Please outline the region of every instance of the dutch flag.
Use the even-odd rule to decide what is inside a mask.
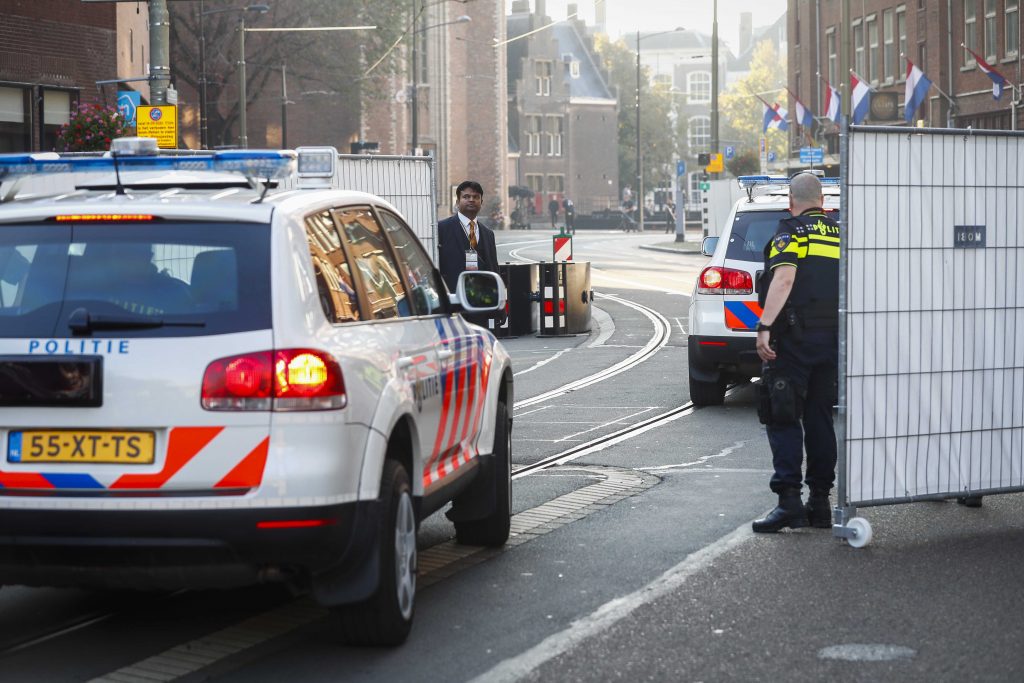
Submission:
[[[851,71],[852,115],[853,124],[860,124],[866,117],[869,111],[870,105],[870,98],[871,88],[861,79],[855,73]]]
[[[769,128],[776,128],[782,131],[788,130],[788,124],[785,117],[789,113],[777,103],[773,105],[769,105],[763,100],[761,101],[764,107],[763,124],[763,133],[766,133]]]
[[[925,75],[924,72],[915,65],[908,58],[907,63],[907,74],[905,92],[905,120],[909,123],[913,120],[914,114],[923,102],[932,83]]]
[[[796,121],[798,124],[804,127],[812,127],[814,118],[812,112],[799,100],[795,93],[789,91],[793,97],[795,105]]]
[[[841,96],[839,92],[825,80],[826,87],[825,104],[825,117],[837,124],[840,122],[840,112]]]
[[[965,46],[961,44],[974,58],[980,70],[993,81],[993,97],[996,101],[1000,99],[1004,88],[1008,82],[1006,78],[992,67],[976,53]]]

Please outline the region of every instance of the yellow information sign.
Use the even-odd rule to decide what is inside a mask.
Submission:
[[[717,153],[711,155],[710,162],[706,168],[707,173],[720,173],[724,171],[724,167],[723,154]]]
[[[158,147],[164,149],[177,149],[177,117],[176,106],[172,105],[152,106],[143,106],[139,105],[136,116],[137,136],[157,138]]]

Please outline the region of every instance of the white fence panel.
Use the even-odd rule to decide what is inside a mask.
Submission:
[[[1024,485],[1024,247],[1020,208],[1024,203],[1024,137],[1008,133],[854,128],[850,133],[847,174],[846,293],[845,410],[844,472],[846,504],[856,506],[1022,489]]]

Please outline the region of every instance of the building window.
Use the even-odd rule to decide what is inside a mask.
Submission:
[[[907,43],[906,17],[905,8],[901,7],[897,7],[896,14],[896,31],[898,38],[898,49],[901,56],[899,60],[899,69],[896,75],[896,80],[902,82],[906,80],[906,63],[905,56],[908,48]]]
[[[925,42],[920,42],[918,49],[918,57],[917,66],[923,71],[927,71],[927,65],[928,61],[927,56],[927,46]]]
[[[70,122],[71,108],[77,104],[77,92],[67,90],[43,89],[42,94],[42,114],[41,149],[45,151],[56,150],[57,136],[60,127]]]
[[[836,33],[834,28],[829,28],[826,33],[827,65],[827,77],[830,84],[834,87],[838,87],[838,77],[837,79],[838,63],[837,46]]]
[[[986,58],[994,61],[997,56],[997,45],[996,0],[984,0],[984,47]]]
[[[534,193],[539,194],[544,191],[543,184],[543,174],[529,174],[525,174],[525,180],[527,185]]]
[[[710,144],[710,116],[693,116],[688,119],[687,136],[689,150],[691,155],[695,155],[699,152],[707,151]]]
[[[548,140],[548,144],[547,155],[555,157],[559,157],[563,154],[564,120],[562,116],[548,116],[548,130],[547,134]]]
[[[563,174],[550,174],[546,176],[547,185],[546,192],[562,194],[565,190],[565,179]]]
[[[570,77],[574,79],[578,79],[581,75],[580,66],[580,62],[574,59],[570,64]]]
[[[894,81],[896,77],[896,56],[894,14],[892,9],[884,10],[883,17],[883,73],[882,78],[885,82],[890,83]]]
[[[527,156],[537,156],[541,154],[541,131],[542,123],[541,116],[537,115],[526,115],[526,147],[525,152]]]
[[[548,61],[541,61],[539,60],[535,62],[535,80],[536,90],[535,94],[539,96],[550,96],[551,90],[552,62]]]
[[[854,48],[855,57],[854,58],[854,70],[860,78],[868,78],[866,71],[866,58],[864,38],[864,28],[862,23],[858,20],[853,26]]]
[[[977,51],[976,26],[976,0],[964,0],[963,5],[964,27],[964,43],[965,49],[963,55],[965,66],[973,66],[975,62],[974,58],[968,50]]]
[[[693,104],[710,103],[711,99],[711,72],[695,71],[687,74],[687,97],[688,103]]]
[[[1005,9],[1005,41],[1004,52],[1007,57],[1017,57],[1019,50],[1019,0],[1006,0]]]
[[[880,71],[880,54],[878,24],[876,16],[871,16],[866,21],[868,45],[868,73],[864,75],[873,82],[877,82],[882,79]]]
[[[20,152],[29,151],[31,147],[31,131],[29,111],[30,92],[28,88],[0,86],[0,153]]]

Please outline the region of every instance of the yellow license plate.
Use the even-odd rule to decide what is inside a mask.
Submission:
[[[59,430],[49,431],[13,431],[9,433],[7,458],[9,462],[32,463],[64,463],[83,464],[102,463],[151,465],[154,461],[155,437],[153,432],[143,431]]]

